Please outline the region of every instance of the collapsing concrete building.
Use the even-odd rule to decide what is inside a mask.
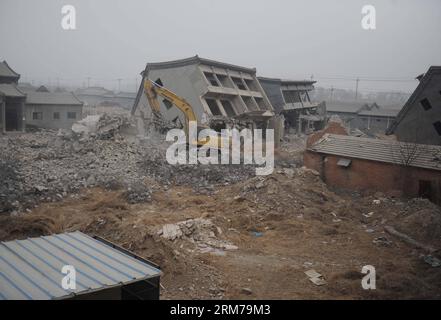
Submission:
[[[285,120],[285,129],[289,131],[290,128],[294,128],[298,133],[315,131],[323,128],[326,120],[326,106],[324,102],[320,103],[311,102],[308,92],[314,89],[313,85],[316,81],[300,80],[286,80],[275,78],[258,77],[259,81],[277,113],[284,116]]]
[[[427,72],[423,75],[418,76],[419,84],[404,106],[401,110],[396,119],[388,129],[387,134],[396,136],[399,141],[423,144],[441,145],[441,66],[431,66]]]
[[[143,85],[144,79],[149,79],[162,85],[187,101],[192,107],[199,123],[207,125],[216,130],[233,127],[266,128],[280,128],[275,122],[273,108],[256,76],[256,69],[243,67],[194,56],[190,58],[172,61],[155,63],[148,63],[142,74],[143,79],[131,113],[138,119],[138,126],[141,135],[145,133],[151,116],[151,111],[144,93]],[[184,115],[164,99],[161,103],[161,114],[167,120],[173,123],[178,127],[184,123]],[[276,139],[282,134],[276,130],[275,135]]]

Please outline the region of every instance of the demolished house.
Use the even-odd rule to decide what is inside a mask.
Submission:
[[[258,78],[277,114],[283,115],[285,120],[285,130],[292,128],[298,133],[307,133],[318,130],[323,128],[326,122],[326,106],[324,102],[320,103],[311,102],[309,92],[313,90],[315,81],[301,80],[286,80],[275,78],[258,77]]]
[[[145,134],[149,129],[149,124],[151,120],[151,110],[144,92],[143,83],[145,79],[149,79],[162,85],[184,99],[191,105],[199,123],[207,125],[216,130],[235,127],[262,128],[280,128],[274,116],[273,108],[256,76],[256,69],[239,66],[198,57],[198,56],[185,59],[155,63],[148,63],[142,74],[143,80],[140,86],[132,111],[137,120],[139,134]],[[177,127],[181,127],[185,122],[184,115],[168,101],[163,100],[160,107],[163,118],[172,123]],[[282,133],[275,131],[275,137],[280,137]]]
[[[24,107],[25,99],[25,94],[17,88],[17,86],[20,75],[10,68],[6,61],[0,62],[0,132],[21,131],[25,131],[25,105]]]
[[[395,122],[390,126],[387,132],[388,135],[395,135],[399,141],[403,141],[408,142],[424,144],[441,145],[441,66],[431,66],[426,74],[416,77],[420,81],[418,86],[408,100],[398,115]]]
[[[343,130],[337,134],[329,133],[325,129],[320,137],[314,137],[308,141],[306,150],[304,154],[304,163],[306,167],[316,170],[320,176],[328,185],[339,189],[374,192],[379,191],[392,196],[420,197],[428,199],[437,204],[441,204],[441,147],[407,143],[390,140],[384,140],[368,138],[363,138],[345,135]]]
[[[368,104],[369,103],[345,102],[327,102],[326,106],[327,110],[326,111],[328,116],[337,115],[342,119],[350,131],[357,131],[359,130],[365,134],[372,137],[378,134],[385,134],[387,129],[393,122],[398,114],[399,110],[395,109],[388,109],[381,106],[376,103]]]

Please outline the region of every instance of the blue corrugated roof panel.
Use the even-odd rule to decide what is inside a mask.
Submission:
[[[22,299],[37,300],[60,299],[127,284],[151,278],[161,276],[161,271],[142,259],[138,259],[124,251],[112,247],[103,242],[80,232],[72,232],[22,240],[17,240],[0,243],[0,300],[13,300]],[[71,265],[75,267],[76,275],[76,289],[63,289],[61,283],[66,274],[61,272],[64,265]]]

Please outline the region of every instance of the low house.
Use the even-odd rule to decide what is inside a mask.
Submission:
[[[304,166],[318,171],[322,179],[329,185],[336,188],[363,191],[379,191],[391,195],[401,195],[409,197],[425,197],[436,203],[441,205],[441,147],[407,143],[387,140],[354,137],[341,134],[324,133],[322,137],[309,143],[304,154]]]
[[[233,121],[245,122],[249,125],[260,128],[268,128],[270,119],[275,115],[273,108],[256,76],[256,69],[239,66],[194,56],[186,59],[154,63],[148,63],[142,74],[142,81],[131,113],[138,119],[138,127],[141,134],[146,132],[151,117],[151,111],[144,93],[143,83],[146,78],[161,84],[165,87],[186,100],[192,107],[199,123],[208,125],[215,129],[228,128]],[[183,114],[169,103],[161,99],[161,113],[166,120],[181,125],[185,122]]]
[[[27,126],[34,127],[52,129],[70,129],[75,122],[82,119],[82,115],[83,103],[72,93],[61,93],[39,92],[29,92],[26,97],[26,122]]]
[[[387,134],[396,136],[399,141],[433,145],[441,145],[441,66],[432,66],[425,74],[417,77],[419,84],[398,115],[395,122],[388,129]]]
[[[10,68],[6,61],[0,62],[0,132],[15,131],[24,131],[25,127],[25,122],[24,115],[25,111],[24,106],[25,98],[25,94],[17,88],[17,86],[20,75]]]
[[[311,102],[309,92],[313,90],[315,81],[301,80],[285,80],[276,78],[258,77],[259,81],[270,101],[276,113],[283,115],[285,119],[285,129],[293,128],[298,132],[314,131],[323,128],[326,121],[326,108],[325,103],[319,103]]]

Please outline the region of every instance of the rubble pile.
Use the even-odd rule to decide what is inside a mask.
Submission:
[[[73,133],[83,137],[87,136],[91,136],[100,139],[110,139],[114,137],[122,128],[129,127],[131,124],[130,119],[126,115],[122,114],[114,114],[110,115],[106,113],[98,115],[90,115],[72,125],[72,131]]]
[[[201,252],[208,252],[221,253],[225,250],[236,250],[238,247],[225,240],[219,238],[223,233],[221,229],[213,224],[212,220],[200,218],[192,219],[179,222],[175,224],[165,224],[157,233],[158,235],[170,241],[183,240],[187,241],[195,245],[197,250]]]
[[[23,187],[21,179],[18,175],[17,169],[18,165],[17,161],[11,155],[10,153],[5,153],[1,152],[0,155],[0,212],[2,207],[6,210],[10,210],[14,208],[17,204],[19,197],[20,192],[14,192],[17,190],[21,191]]]
[[[66,197],[69,193],[74,193],[85,187],[101,186],[107,188],[125,188],[142,185],[145,177],[139,174],[136,164],[141,161],[143,154],[136,143],[131,143],[123,139],[103,140],[89,136],[79,138],[71,132],[63,132],[43,131],[14,137],[0,139],[0,145],[3,151],[2,155],[8,155],[10,159],[6,161],[2,160],[2,168],[6,168],[5,183],[2,183],[0,212],[16,210],[21,210],[32,207],[37,203],[60,200]],[[143,196],[147,200],[149,197]]]
[[[142,164],[146,174],[152,177],[166,185],[191,185],[196,192],[212,191],[215,185],[226,185],[235,183],[249,178],[255,175],[255,167],[250,165],[170,165],[163,159],[156,157],[149,157],[147,156]]]

